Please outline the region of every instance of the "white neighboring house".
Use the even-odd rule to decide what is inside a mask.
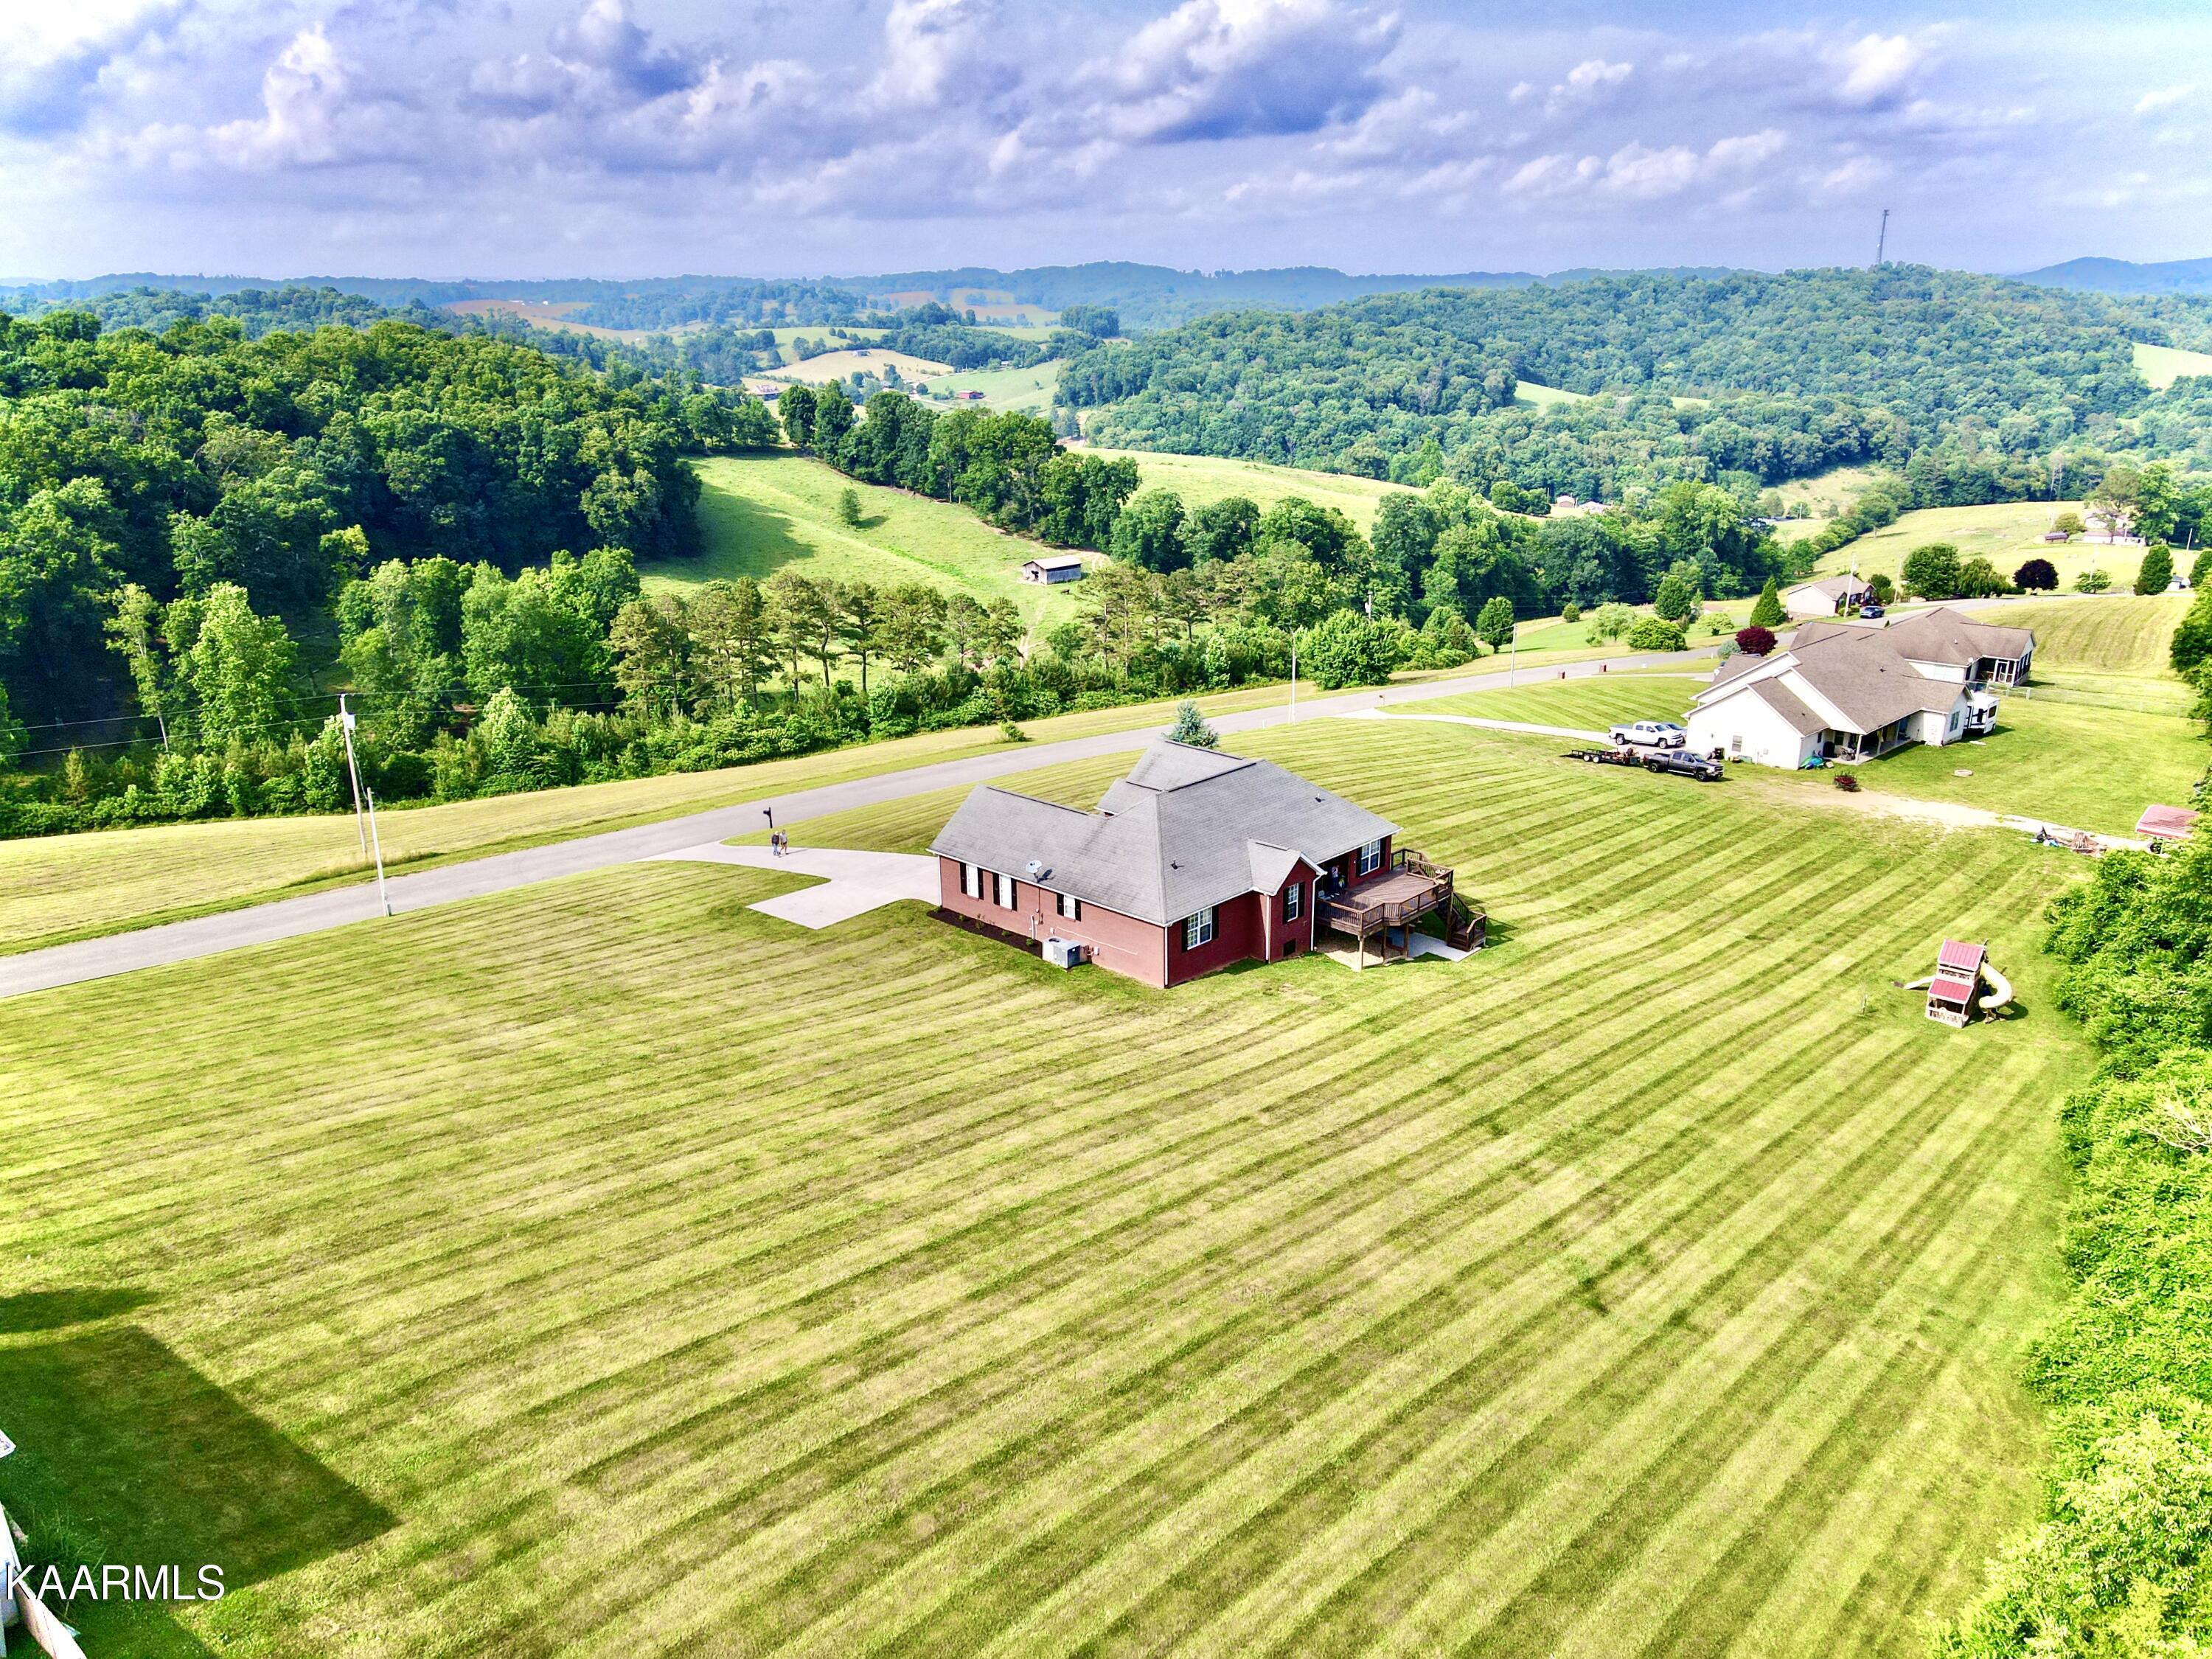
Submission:
[[[1784,590],[1781,596],[1786,613],[1794,619],[1829,618],[1844,614],[1849,608],[1864,604],[1872,596],[1869,585],[1853,575],[1842,575],[1807,583]]]
[[[1037,557],[1025,561],[1021,567],[1022,579],[1026,582],[1053,585],[1081,580],[1085,574],[1084,562],[1080,557],[1071,555]]]
[[[1732,658],[1694,701],[1687,720],[1688,749],[1794,770],[1816,758],[1865,761],[1912,742],[1940,746],[1984,733],[1994,725],[1998,700],[1984,687],[1996,660],[1990,651],[2012,647],[2002,663],[2021,676],[2033,650],[2028,630],[1989,628],[1950,613],[1936,612],[1915,622],[1948,615],[1954,621],[1918,631],[1923,637],[1896,640],[1901,629],[1811,623],[1798,629],[1790,646],[1762,658]],[[1951,655],[1972,647],[1978,652],[1967,664],[1917,659],[1918,653],[1935,651],[1948,640]],[[2011,636],[2003,640],[1966,640],[1953,631],[1960,624],[1978,633]]]

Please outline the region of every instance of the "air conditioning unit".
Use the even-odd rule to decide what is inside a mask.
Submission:
[[[1079,942],[1049,936],[1043,943],[1043,957],[1048,963],[1063,969],[1071,969],[1088,960],[1089,946]]]

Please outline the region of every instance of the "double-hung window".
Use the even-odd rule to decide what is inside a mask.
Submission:
[[[1005,873],[993,872],[995,902],[1000,908],[1012,909],[1016,908],[1014,879]]]
[[[982,880],[983,872],[980,866],[963,862],[961,866],[962,875],[962,892],[965,897],[980,900],[983,897]]]
[[[1194,950],[1212,942],[1216,935],[1216,907],[1207,907],[1187,918],[1184,926],[1185,950]]]
[[[1292,882],[1284,890],[1284,916],[1285,921],[1297,921],[1303,915],[1303,883]]]
[[[1382,842],[1379,838],[1363,846],[1358,853],[1358,873],[1363,877],[1372,873],[1380,866],[1382,858]]]
[[[1056,895],[1056,909],[1059,916],[1073,921],[1080,921],[1082,917],[1082,902],[1079,898],[1062,892]]]

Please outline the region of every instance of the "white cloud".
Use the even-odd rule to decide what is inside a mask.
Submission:
[[[0,131],[39,135],[72,131],[81,123],[96,85],[115,59],[176,21],[186,9],[186,0],[19,0],[15,4],[0,4]]]
[[[2146,91],[2136,100],[2133,112],[2138,115],[2147,115],[2160,112],[2182,104],[2196,93],[2197,88],[2193,82]]]
[[[1905,34],[1886,36],[1871,33],[1837,51],[1832,57],[1841,75],[1836,88],[1837,96],[1846,105],[1863,107],[1888,102],[1906,92],[1928,57],[1923,48]]]
[[[319,23],[295,34],[263,74],[261,114],[217,125],[202,134],[198,148],[204,158],[245,170],[256,171],[391,161],[416,153],[419,129],[399,100],[364,87],[358,67],[343,57]],[[176,146],[176,160],[191,161],[194,147],[188,141]]]
[[[1397,20],[1325,0],[1184,0],[1174,11],[1146,25],[1093,70],[1108,93],[1088,114],[1115,137],[1134,143],[1182,142],[1307,133],[1360,114],[1383,94],[1376,65],[1397,39]]]
[[[1654,202],[1675,198],[1695,188],[1723,182],[1770,161],[1787,143],[1784,132],[1768,128],[1757,133],[1723,137],[1702,151],[1681,143],[1654,147],[1632,139],[1605,157],[1547,155],[1523,164],[1505,182],[1506,195],[1524,201],[1538,201],[1581,194],[1622,202]]]

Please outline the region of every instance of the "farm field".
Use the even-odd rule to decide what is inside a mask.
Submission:
[[[1855,568],[1863,578],[1879,572],[1896,578],[1905,556],[1916,547],[1932,543],[1949,543],[1957,548],[1962,561],[1987,556],[2008,580],[2021,563],[2033,556],[2051,560],[2063,587],[2070,587],[2081,573],[2094,567],[2108,573],[2116,589],[2133,582],[2142,550],[2135,546],[2086,544],[2081,540],[2047,545],[2039,539],[2057,511],[2081,511],[2080,502],[2019,502],[1964,507],[1917,509],[1903,514],[1893,525],[1863,536],[1824,556],[1815,568],[1818,575],[1840,574]]]
[[[362,879],[368,871],[349,815],[227,820],[0,842],[0,954],[291,896]],[[380,812],[380,827],[387,868],[395,873],[653,821],[759,797],[1001,750],[1008,746],[994,727],[957,729],[720,770],[600,783]],[[1175,700],[1035,720],[1024,728],[1036,741],[1049,741],[1164,724],[1175,717]],[[1201,695],[1196,701],[1212,714],[1278,705],[1288,700],[1287,684]],[[1320,695],[1310,684],[1300,685],[1301,697]]]
[[[927,377],[933,403],[942,394],[979,391],[984,394],[982,401],[991,408],[1018,410],[1041,416],[1049,413],[1062,365],[1056,358],[1028,368],[951,372]]]
[[[2164,390],[2182,377],[2212,375],[2212,354],[2167,346],[2136,342],[2132,345],[2136,368],[2154,389]]]
[[[868,346],[837,350],[787,364],[771,372],[771,378],[817,385],[847,380],[857,371],[881,374],[886,366],[895,366],[906,379],[934,380],[951,374],[950,367],[880,347]],[[817,330],[814,337],[823,337],[827,330]]]
[[[1249,460],[1085,446],[1085,452],[1108,459],[1130,459],[1139,465],[1142,487],[1175,489],[1187,507],[1194,509],[1231,496],[1247,496],[1264,510],[1288,496],[1298,496],[1342,513],[1365,532],[1371,530],[1377,507],[1383,498],[1404,487],[1348,474],[1329,473]]]
[[[696,463],[703,486],[699,511],[705,551],[696,559],[663,562],[641,568],[647,587],[682,586],[747,574],[763,580],[787,564],[797,564],[816,580],[925,582],[950,592],[964,592],[984,604],[1000,598],[1012,600],[1031,625],[1075,615],[1076,602],[1066,586],[1049,588],[1020,580],[1020,562],[1053,549],[994,530],[966,507],[855,481],[813,458],[792,453],[708,458]],[[846,489],[856,490],[862,502],[861,524],[848,527],[837,518],[837,501]]]
[[[1881,477],[1890,476],[1884,468],[1850,465],[1773,486],[1787,504],[1802,502],[1810,508],[1812,517],[1784,520],[1774,533],[1785,542],[1814,536],[1847,509],[1862,491]]]
[[[2033,947],[2042,905],[2078,869],[2008,836],[1792,811],[1761,792],[1595,771],[1460,728],[1332,721],[1250,744],[1389,814],[1488,905],[1504,942],[1474,960],[1352,974],[1316,957],[1160,993],[1044,965],[900,908],[811,935],[744,908],[793,878],[720,866],[648,865],[35,999],[0,1037],[14,1185],[0,1227],[18,1292],[0,1335],[0,1392],[25,1450],[0,1468],[0,1501],[109,1559],[232,1559],[232,1595],[212,1607],[87,1611],[92,1651],[464,1654],[1120,1650],[1913,1655],[2036,1498],[2039,1419],[2012,1377],[2052,1298],[2056,1100],[2087,1068]],[[1924,972],[1943,934],[1990,939],[2027,1012],[1963,1034],[1929,1024],[1890,981]],[[1678,906],[1623,878],[1659,848]]]

